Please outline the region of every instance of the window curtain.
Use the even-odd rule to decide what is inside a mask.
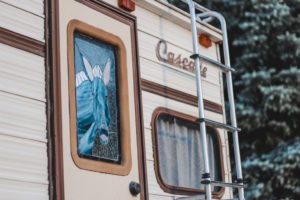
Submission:
[[[202,150],[200,130],[198,124],[187,121],[167,115],[162,115],[158,117],[157,126],[157,134],[159,158],[159,165],[161,177],[166,184],[179,187],[198,189],[204,189],[204,185],[201,184],[201,177],[204,172],[204,164]],[[208,151],[210,170],[212,180],[219,180],[220,176],[219,155],[219,145],[214,130],[208,127],[207,128],[207,137]],[[217,191],[219,187],[214,187],[212,191]]]

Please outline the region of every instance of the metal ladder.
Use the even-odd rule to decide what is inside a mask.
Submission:
[[[204,161],[204,172],[202,175],[202,179],[201,183],[205,185],[205,190],[206,192],[204,196],[202,195],[186,197],[177,198],[178,200],[189,199],[201,199],[212,200],[212,195],[211,186],[218,186],[225,187],[238,188],[238,200],[244,200],[244,186],[243,181],[239,147],[238,134],[240,130],[237,126],[234,98],[233,91],[232,76],[233,68],[231,68],[229,52],[227,33],[226,22],[224,18],[221,14],[207,9],[195,3],[191,0],[179,0],[188,4],[191,18],[191,26],[193,41],[193,53],[190,57],[195,60],[196,73],[197,81],[197,90],[198,100],[199,116],[200,130],[202,141],[202,149]],[[230,109],[231,125],[225,124],[211,120],[205,118],[204,113],[204,106],[203,101],[201,80],[200,69],[200,65],[203,60],[211,63],[221,68],[226,74],[228,94]],[[229,183],[211,180],[210,175],[209,162],[207,149],[206,124],[232,132],[233,136],[233,140],[235,161],[237,175],[237,179],[235,183]],[[197,33],[196,20],[197,16],[201,21],[206,22],[210,22],[216,18],[220,21],[223,38],[223,48],[224,52],[225,64],[218,62],[199,54]],[[202,12],[196,15],[195,10]]]

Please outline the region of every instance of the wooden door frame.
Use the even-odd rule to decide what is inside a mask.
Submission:
[[[60,64],[60,49],[59,26],[59,0],[45,0],[45,29],[46,51],[46,58],[47,100],[48,137],[49,173],[49,193],[50,199],[65,200],[64,189],[63,148],[62,135],[62,124],[61,87]],[[74,0],[80,3],[117,20],[129,26],[131,34],[133,72],[135,109],[137,137],[139,180],[141,187],[140,199],[148,199],[147,185],[145,149],[143,119],[141,83],[139,64],[137,29],[136,17],[122,10],[100,0]]]

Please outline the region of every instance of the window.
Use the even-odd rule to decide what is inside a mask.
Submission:
[[[77,132],[78,153],[82,157],[87,157],[93,159],[101,159],[114,162],[119,162],[121,157],[119,149],[119,139],[120,141],[118,126],[119,116],[119,112],[117,104],[118,94],[117,95],[116,62],[116,48],[113,46],[89,37],[78,32],[74,32],[74,50],[75,54],[74,59],[75,68],[76,106]]]
[[[125,175],[129,173],[131,166],[130,141],[128,107],[128,88],[125,47],[120,38],[116,36],[73,19],[69,24],[68,29],[69,83],[70,107],[71,150],[73,159],[77,166],[84,169],[121,175]]]
[[[158,108],[153,115],[153,137],[155,164],[156,175],[159,183],[163,190],[170,193],[181,194],[187,194],[204,192],[204,185],[201,184],[201,178],[204,169],[204,165],[202,152],[201,137],[199,127],[199,123],[196,122],[196,118],[180,113],[163,108]],[[217,130],[211,127],[207,127],[207,137],[210,171],[212,180],[223,180],[222,159],[221,145]],[[213,194],[219,196],[223,191],[223,189],[219,187],[213,187]]]

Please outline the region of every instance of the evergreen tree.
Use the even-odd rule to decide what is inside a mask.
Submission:
[[[258,156],[260,157],[253,156],[249,157],[243,164],[243,169],[248,173],[245,173],[245,178],[249,183],[246,184],[246,188],[245,199],[249,200],[254,199],[270,199],[274,200],[283,199],[300,199],[300,181],[299,177],[300,169],[300,139],[296,139],[294,140],[280,145],[269,153]]]
[[[298,176],[299,168],[294,165],[299,164],[300,154],[292,150],[299,149],[300,141],[300,93],[300,0],[193,0],[197,3],[222,13],[227,21],[232,65],[238,71],[233,74],[238,123],[243,130],[239,137],[244,169],[243,173],[249,186],[246,190],[246,196],[250,199],[299,199],[300,184],[294,179]],[[177,0],[168,0],[175,5],[187,11],[187,7]]]

